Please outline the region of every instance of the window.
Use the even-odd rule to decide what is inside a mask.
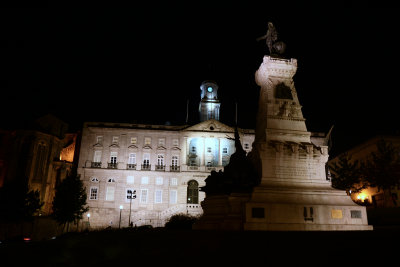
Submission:
[[[207,147],[207,153],[211,153],[212,151],[211,147]]]
[[[148,191],[148,189],[141,189],[140,202],[143,203],[147,203]]]
[[[113,144],[117,144],[119,140],[119,136],[113,136],[112,138],[112,142]]]
[[[198,204],[198,194],[199,190],[198,186],[198,182],[194,180],[192,180],[188,182],[187,193],[187,203],[190,204]]]
[[[131,137],[131,144],[137,144],[137,137]]]
[[[177,178],[171,178],[171,185],[173,186],[177,186]]]
[[[165,138],[160,138],[158,141],[158,145],[161,146],[165,146]]]
[[[155,203],[162,203],[162,190],[156,190],[155,193]]]
[[[171,165],[174,166],[178,166],[179,164],[179,160],[178,156],[172,156],[172,158]]]
[[[172,142],[173,146],[179,146],[179,140],[177,139],[173,139]]]
[[[156,185],[162,185],[163,183],[163,177],[157,177],[156,180]]]
[[[98,144],[102,144],[103,138],[103,136],[97,136],[97,142]]]
[[[150,154],[148,153],[144,153],[143,156],[143,165],[144,165],[148,166],[150,162]]]
[[[113,164],[117,163],[117,152],[111,152],[110,155],[110,163],[114,163]]]
[[[157,165],[159,166],[163,166],[164,164],[164,155],[163,154],[159,154],[157,157]]]
[[[95,151],[94,154],[93,162],[101,162],[101,159],[102,151]]]
[[[115,183],[115,179],[114,178],[110,178],[106,181],[109,183]]]
[[[129,156],[128,160],[128,164],[136,164],[136,154],[134,153],[130,153]]]
[[[149,137],[145,137],[144,141],[144,145],[151,145],[151,138]]]
[[[141,184],[148,184],[149,182],[149,177],[142,177],[141,180]]]
[[[91,200],[97,200],[98,198],[98,187],[90,187],[90,191],[89,198]]]
[[[134,176],[127,176],[127,183],[129,184],[133,184],[134,182]]]
[[[244,143],[244,148],[245,150],[249,150],[250,147],[249,143]]]
[[[170,190],[170,203],[172,204],[176,204],[177,202],[177,190]]]
[[[91,182],[99,182],[98,178],[94,177],[91,179]]]
[[[196,152],[196,148],[197,147],[193,146],[192,145],[191,152],[195,154]]]
[[[227,154],[228,153],[228,149],[229,148],[226,147],[222,148],[222,152],[223,154]]]
[[[107,187],[106,194],[106,201],[114,201],[115,187]]]

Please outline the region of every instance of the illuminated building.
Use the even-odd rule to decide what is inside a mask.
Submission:
[[[229,162],[230,155],[235,152],[234,138],[234,128],[219,122],[219,114],[220,104],[217,93],[218,87],[214,81],[206,81],[201,84],[201,98],[199,106],[200,123],[193,125],[158,125],[123,123],[85,122],[83,127],[78,166],[78,171],[87,190],[91,229],[95,228],[116,227],[121,223],[121,227],[127,227],[130,221],[134,225],[138,226],[142,225],[163,226],[172,215],[182,213],[193,215],[202,214],[201,202],[204,198],[204,192],[199,192],[199,187],[205,185],[204,181],[212,170],[221,171]],[[254,129],[238,129],[244,150],[248,153],[254,140]],[[136,198],[131,198],[132,192],[136,192]]]

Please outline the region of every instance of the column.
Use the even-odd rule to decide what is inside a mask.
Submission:
[[[203,137],[199,140],[202,140],[203,144],[202,145],[202,151],[203,149],[201,156],[200,166],[204,166],[205,164],[205,137]]]
[[[218,138],[218,144],[219,142],[218,146],[219,148],[218,155],[218,166],[222,166],[222,146],[221,137]]]
[[[188,144],[188,137],[184,137],[182,142],[181,155],[180,161],[180,165],[187,165],[188,163],[187,164]]]

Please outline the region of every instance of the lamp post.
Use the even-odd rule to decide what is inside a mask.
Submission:
[[[87,224],[89,230],[90,227],[90,215],[91,217],[90,213],[87,214],[88,221]]]
[[[130,190],[128,191],[130,200],[129,216],[129,220],[128,224],[130,228],[131,225],[131,211],[132,199],[135,199],[136,197],[136,190]]]
[[[119,206],[120,212],[119,224],[119,228],[120,230],[121,222],[121,214],[123,207],[122,205]]]

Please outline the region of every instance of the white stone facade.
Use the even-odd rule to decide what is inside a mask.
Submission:
[[[205,180],[212,170],[220,171],[229,161],[230,155],[235,152],[234,141],[234,129],[216,120],[211,119],[192,126],[178,126],[88,122],[84,123],[79,158],[78,169],[87,191],[90,218],[84,218],[90,220],[90,228],[121,227],[127,227],[130,221],[134,226],[150,225],[154,227],[163,226],[172,215],[179,213],[198,215],[202,214],[201,202],[205,197],[204,193],[199,191],[199,187],[204,186]],[[244,129],[239,129],[241,141],[244,149],[249,153],[254,139],[254,130]],[[136,198],[131,200],[127,196],[131,193],[127,190],[136,191]]]

